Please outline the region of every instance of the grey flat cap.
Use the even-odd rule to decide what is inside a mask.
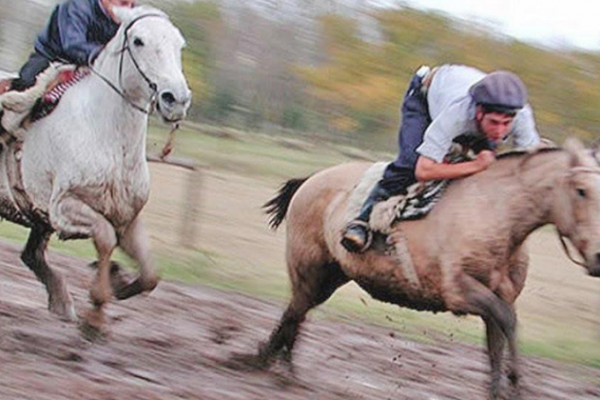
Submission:
[[[496,71],[487,75],[469,89],[469,93],[476,104],[481,104],[485,106],[490,106],[499,111],[505,110],[514,112],[524,107],[527,101],[527,91],[524,84],[518,76],[510,72],[504,71]]]

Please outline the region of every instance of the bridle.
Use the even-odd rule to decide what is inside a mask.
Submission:
[[[577,260],[573,257],[566,243],[565,236],[558,228],[556,228],[557,232],[559,238],[564,251],[568,258],[574,263],[585,268],[588,266],[585,263]],[[600,174],[600,168],[594,167],[576,167],[572,169],[572,173],[591,173]],[[597,157],[595,152],[593,150],[592,154],[593,158],[600,164],[600,162]]]
[[[157,100],[158,88],[157,84],[154,82],[144,73],[134,55],[128,42],[129,36],[129,31],[134,24],[140,20],[149,17],[156,17],[169,19],[165,14],[146,14],[135,18],[127,24],[124,29],[124,35],[122,48],[118,52],[120,53],[119,66],[119,74],[118,78],[120,88],[90,66],[90,70],[102,80],[110,87],[133,108],[149,116],[154,109]],[[148,109],[143,108],[136,104],[128,97],[126,92],[122,88],[122,77],[124,56],[127,51],[137,71],[147,84],[151,92]],[[179,129],[179,123],[173,123],[168,138],[163,148],[159,157],[162,162],[167,156],[172,152],[175,132]]]
[[[120,55],[119,66],[119,75],[118,79],[120,88],[93,68],[90,65],[90,70],[102,80],[130,105],[135,109],[147,115],[151,114],[157,100],[158,88],[157,84],[150,79],[143,71],[140,67],[128,43],[129,36],[128,35],[129,31],[134,24],[142,19],[149,17],[156,17],[168,19],[167,15],[159,14],[146,14],[135,18],[125,26],[124,31],[123,46],[119,51]],[[151,91],[151,95],[149,99],[149,103],[148,110],[134,103],[123,89],[122,80],[123,66],[124,56],[127,51],[137,71],[147,84]]]

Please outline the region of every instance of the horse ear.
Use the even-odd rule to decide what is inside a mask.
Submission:
[[[571,157],[571,166],[584,166],[588,164],[585,160],[583,156],[585,153],[585,147],[582,142],[578,139],[573,137],[568,137],[565,141],[563,145],[563,149],[570,153]]]

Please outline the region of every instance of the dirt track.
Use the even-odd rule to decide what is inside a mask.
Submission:
[[[232,354],[250,352],[266,337],[281,312],[281,307],[241,295],[165,282],[149,297],[137,298],[109,307],[111,331],[107,342],[92,344],[80,338],[75,324],[63,323],[45,310],[45,292],[29,271],[18,262],[18,248],[0,243],[1,260],[0,269],[0,400],[20,399],[51,400],[74,399],[107,400],[162,399],[409,399],[413,400],[454,399],[484,399],[488,365],[482,347],[471,347],[450,342],[428,345],[407,341],[389,329],[323,320],[309,320],[297,345],[295,379],[282,366],[276,366],[273,372],[248,372],[227,368],[227,362]],[[524,359],[524,399],[600,399],[600,371],[532,359]],[[65,273],[79,312],[87,305],[86,283],[91,276],[83,261],[53,254],[50,259]]]

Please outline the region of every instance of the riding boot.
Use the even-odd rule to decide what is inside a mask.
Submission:
[[[381,181],[379,181],[372,190],[363,205],[359,216],[347,225],[342,238],[341,243],[349,252],[364,252],[370,247],[372,240],[372,233],[369,226],[369,219],[375,204],[390,197],[389,192],[381,185]]]

